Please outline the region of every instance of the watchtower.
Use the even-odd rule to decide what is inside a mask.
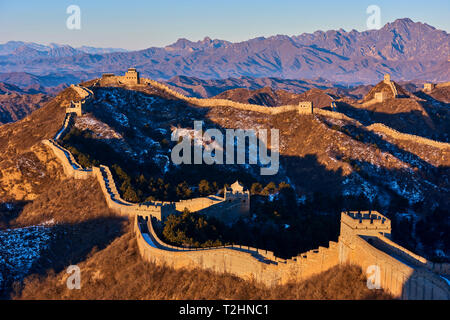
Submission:
[[[225,202],[239,202],[239,213],[245,215],[249,214],[250,206],[250,193],[248,190],[244,190],[244,188],[242,184],[238,181],[236,181],[236,182],[232,184],[230,188],[227,188],[224,193]]]
[[[386,100],[387,99],[387,95],[386,92],[382,91],[380,92],[376,92],[374,96],[375,100],[378,102],[382,102]]]
[[[136,68],[129,68],[124,77],[123,76],[123,81],[128,84],[139,84],[140,82],[140,77],[139,73]]]
[[[431,92],[436,86],[436,84],[432,83],[425,83],[424,86],[424,91],[429,92]]]
[[[83,102],[81,101],[76,102],[72,101],[70,102],[70,106],[66,108],[66,114],[69,113],[74,113],[78,116],[82,116],[83,112],[82,110],[82,106]]]
[[[389,86],[391,82],[391,79],[390,74],[385,74],[384,77],[384,83],[388,84]]]
[[[351,211],[347,212],[341,212],[341,224],[340,237],[348,239],[356,235],[362,235],[375,236],[381,234],[387,237],[390,237],[391,231],[391,221],[380,213],[376,211]]]
[[[301,114],[313,114],[313,102],[311,101],[300,101],[298,105],[298,113]]]

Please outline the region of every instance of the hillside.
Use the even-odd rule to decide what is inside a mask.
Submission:
[[[378,290],[369,290],[366,285],[366,279],[359,268],[352,266],[337,267],[298,284],[290,284],[270,289],[252,282],[245,281],[228,274],[219,274],[201,270],[176,270],[143,262],[138,252],[135,240],[129,232],[113,241],[105,250],[92,253],[89,258],[80,264],[81,272],[87,281],[83,283],[83,290],[67,290],[65,285],[66,273],[51,273],[46,277],[30,276],[25,282],[23,290],[13,298],[24,299],[130,299],[142,300],[149,299],[237,299],[241,300],[258,299],[390,299],[389,295]],[[350,282],[353,286],[346,286]]]
[[[218,95],[228,90],[240,88],[244,88],[251,91],[266,88],[270,88],[274,91],[281,90],[299,94],[313,88],[327,89],[330,88],[337,88],[345,90],[344,86],[322,79],[295,79],[269,78],[265,77],[261,78],[257,78],[248,76],[242,76],[238,78],[216,79],[203,79],[192,77],[180,76],[176,76],[164,82],[171,88],[187,96],[203,98],[210,98]]]
[[[12,122],[22,119],[33,111],[37,109],[50,99],[50,97],[44,93],[30,88],[24,90],[9,84],[0,82],[0,125],[5,123]]]
[[[249,186],[256,182],[263,183],[288,181],[294,189],[297,197],[309,199],[316,211],[338,211],[344,207],[365,206],[380,206],[380,211],[392,213],[392,219],[397,212],[411,206],[418,212],[426,212],[428,207],[445,208],[448,201],[448,152],[410,140],[404,140],[379,132],[370,130],[362,124],[351,119],[336,119],[323,116],[310,117],[293,114],[282,114],[273,116],[226,107],[204,108],[192,107],[151,87],[145,87],[133,92],[124,88],[95,88],[96,101],[92,104],[92,114],[76,119],[75,128],[92,132],[86,140],[68,137],[66,143],[89,157],[90,161],[110,165],[119,164],[135,182],[130,186],[121,179],[122,191],[136,199],[144,200],[148,197],[170,199],[174,196],[166,189],[155,191],[141,185],[139,175],[144,174],[145,181],[157,177],[172,186],[186,181],[189,186],[196,186],[204,176],[211,182],[216,182],[219,188],[224,184],[229,184],[239,179]],[[204,128],[278,128],[280,132],[280,169],[277,175],[269,177],[260,177],[258,166],[220,165],[212,166],[198,165],[193,168],[186,166],[177,167],[170,164],[169,157],[171,127],[191,129],[193,119],[204,120]],[[334,198],[328,205],[319,200],[322,196]],[[97,140],[106,134],[108,138],[105,144]],[[333,237],[333,228],[331,223],[329,237]],[[103,153],[96,151],[104,148],[109,151]],[[419,244],[411,239],[413,248]],[[333,201],[338,201],[338,205],[333,207]],[[106,125],[94,125],[99,121]],[[271,244],[276,247],[277,240]],[[134,105],[134,110],[128,107]]]
[[[399,96],[394,99],[391,88],[382,81],[372,88],[361,100],[357,101],[343,97],[337,102],[337,110],[357,120],[366,125],[377,123],[382,123],[398,131],[425,137],[441,141],[448,141],[450,132],[446,123],[448,121],[450,114],[446,107],[445,98],[441,100],[435,99],[430,99],[428,95],[421,91],[410,92],[394,81],[393,83]],[[386,100],[382,102],[374,101],[375,94],[382,92],[386,95]]]
[[[243,103],[267,106],[297,105],[302,101],[312,101],[314,106],[318,108],[329,107],[332,101],[333,101],[331,97],[323,91],[318,89],[311,89],[300,94],[294,94],[288,91],[280,90],[275,91],[270,88],[266,87],[258,90],[238,89],[234,89],[226,91],[214,97],[218,99],[225,99]]]
[[[104,164],[113,168],[116,182],[123,196],[134,202],[150,199],[169,200],[181,195],[172,193],[180,184],[196,192],[204,179],[218,190],[238,179],[249,188],[255,184],[267,185],[263,191],[255,191],[253,207],[254,220],[233,227],[239,242],[292,256],[333,240],[337,234],[336,218],[342,209],[377,208],[391,218],[396,226],[393,236],[396,241],[427,257],[446,259],[449,239],[444,236],[447,226],[444,213],[449,204],[448,178],[449,152],[418,141],[398,138],[367,126],[351,118],[337,118],[325,113],[310,116],[291,113],[271,115],[225,107],[198,108],[152,86],[118,87],[92,87],[96,98],[84,107],[87,114],[76,118],[73,128],[60,142],[85,166]],[[101,196],[99,185],[94,180],[78,181],[65,178],[60,165],[40,141],[54,136],[63,123],[65,106],[72,100],[79,99],[74,90],[68,87],[38,110],[20,121],[0,126],[0,151],[5,157],[0,158],[0,197],[5,201],[4,208],[0,208],[3,236],[17,238],[14,232],[5,228],[28,227],[43,223],[50,228],[55,228],[57,237],[49,240],[43,235],[48,247],[43,246],[30,270],[17,276],[17,281],[28,275],[33,275],[15,297],[76,298],[63,290],[60,280],[65,274],[63,267],[78,262],[91,273],[98,269],[82,297],[135,297],[132,292],[144,297],[241,298],[331,298],[358,298],[369,297],[364,285],[349,288],[350,292],[338,292],[334,288],[349,279],[359,279],[355,283],[364,284],[359,271],[351,268],[332,270],[298,286],[290,285],[271,291],[231,277],[197,271],[190,273],[144,264],[140,259],[130,235],[129,224],[111,214]],[[191,129],[194,120],[203,120],[204,128],[256,128],[278,128],[280,132],[280,170],[276,176],[263,177],[259,175],[259,165],[174,166],[170,161],[171,133],[174,128]],[[62,259],[57,259],[68,240],[73,249]],[[13,251],[0,254],[4,260],[17,259]],[[404,211],[412,212],[412,224],[404,223]],[[1,273],[15,272],[6,264],[2,264]],[[121,266],[123,273],[109,267],[112,261]],[[106,273],[120,280],[112,286]],[[319,291],[310,289],[317,282],[321,283]],[[290,186],[287,194],[281,187],[287,182]],[[409,237],[415,225],[416,237]],[[191,276],[199,280],[194,287]],[[127,252],[118,258],[117,252]],[[53,267],[55,273],[45,273]],[[137,273],[137,268],[149,271]],[[8,283],[6,287],[8,293],[12,284]],[[328,281],[336,273],[340,276]]]

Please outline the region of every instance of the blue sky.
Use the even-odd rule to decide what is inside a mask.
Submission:
[[[347,1],[315,0],[311,1],[275,0],[229,0],[225,1],[189,0],[182,1],[170,0],[124,0],[120,1],[84,0],[41,0],[37,1],[15,0],[0,0],[0,43],[15,40],[36,42],[46,44],[52,42],[76,46],[87,45],[101,47],[120,47],[128,49],[141,49],[153,46],[164,46],[174,42],[179,38],[186,38],[193,41],[202,40],[205,36],[237,42],[260,36],[269,36],[278,34],[295,35],[307,32],[342,28],[346,30],[366,30],[367,6],[374,4],[380,7],[382,24],[401,18],[408,17],[415,21],[425,22],[437,28],[450,32],[450,0],[408,0],[370,1],[358,0]],[[67,13],[66,8],[72,4],[78,5],[81,10],[81,30],[70,30],[66,28]]]

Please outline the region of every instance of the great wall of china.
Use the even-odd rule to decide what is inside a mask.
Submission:
[[[99,79],[97,83],[109,84],[144,85],[142,86],[150,85],[163,91],[168,94],[195,106],[212,108],[215,107],[229,107],[241,110],[256,112],[273,115],[289,112],[296,112],[304,115],[313,114],[331,118],[338,120],[345,120],[355,122],[362,126],[359,122],[340,112],[326,110],[319,108],[314,109],[312,103],[308,101],[302,102],[298,105],[287,105],[275,107],[269,107],[251,104],[240,103],[224,99],[203,99],[188,97],[180,93],[157,81],[140,77],[136,69],[132,68],[132,75],[128,76],[116,76],[112,74],[107,74],[107,77]],[[376,133],[382,133],[397,139],[409,141],[424,144],[441,149],[450,150],[450,144],[410,134],[402,133],[395,130],[380,123],[375,123],[365,128]],[[394,97],[399,96],[395,86],[389,75],[385,75],[383,82],[389,85],[393,93]],[[439,84],[435,87],[442,87]]]
[[[226,272],[247,279],[253,279],[269,286],[302,280],[340,264],[351,263],[360,266],[365,271],[375,266],[380,286],[395,297],[401,299],[450,299],[450,288],[449,283],[450,263],[433,263],[409,251],[390,240],[391,227],[390,220],[377,212],[342,212],[341,217],[341,229],[338,242],[329,242],[328,247],[320,247],[286,260],[276,257],[273,252],[250,247],[236,245],[204,248],[191,248],[177,247],[164,243],[157,235],[153,228],[152,219],[163,220],[168,214],[183,210],[186,206],[189,210],[209,214],[222,212],[222,216],[248,214],[250,195],[236,182],[230,191],[225,192],[223,198],[215,196],[175,202],[158,202],[136,204],[125,201],[119,195],[111,172],[107,166],[94,167],[90,169],[84,169],[76,161],[72,154],[56,142],[69,129],[74,117],[79,114],[78,108],[89,102],[93,97],[93,91],[80,86],[72,87],[82,98],[79,104],[72,102],[71,107],[66,109],[67,114],[62,127],[53,140],[44,140],[43,143],[50,148],[63,167],[65,175],[78,179],[97,178],[109,208],[118,214],[127,216],[134,220],[134,232],[140,253],[144,260],[168,265],[177,268],[203,268],[218,272]],[[281,111],[271,111],[267,113],[273,114],[295,110],[288,108],[279,107]],[[262,110],[267,111],[267,107],[251,106],[253,111]],[[248,110],[245,104],[236,104],[238,109]],[[157,88],[165,88],[163,84],[156,84]],[[324,115],[335,114],[328,110]],[[194,102],[191,97],[185,101]],[[157,82],[147,80],[152,85]],[[443,144],[448,149],[450,144]],[[347,116],[336,116],[340,119]],[[232,103],[227,106],[236,105]]]

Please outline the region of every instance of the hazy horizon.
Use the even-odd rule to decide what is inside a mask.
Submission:
[[[128,49],[121,47],[117,46],[101,47],[93,45],[83,44],[77,45],[75,46],[68,43],[45,42],[27,41],[22,40],[18,39],[8,40],[4,42],[0,42],[0,46],[9,42],[17,42],[32,43],[36,44],[49,46],[53,44],[60,45],[67,45],[75,48],[86,47],[93,47],[101,49],[120,49],[130,51],[137,51],[146,49],[152,47],[164,47],[172,45],[179,40],[184,39],[193,42],[203,41],[208,38],[212,40],[227,41],[232,43],[236,43],[243,42],[258,38],[268,38],[278,36],[283,34],[274,34],[272,35],[263,36],[237,41],[231,41],[227,39],[213,38],[206,36],[201,39],[192,39],[181,37],[172,42],[162,46],[152,46],[144,48],[136,49]],[[289,36],[298,36],[304,34],[310,34],[321,31],[326,32],[333,30],[338,30],[342,29],[346,32],[352,31],[341,28],[338,29],[316,30],[313,32],[306,32]],[[418,22],[430,25],[433,27],[436,27],[426,22],[413,20],[414,24]],[[394,22],[395,20],[391,21],[387,21],[383,26],[388,23]],[[407,17],[402,18],[397,19],[407,19]],[[364,32],[361,30],[357,30],[358,32]],[[448,30],[442,30],[447,31]]]
[[[56,3],[45,0],[38,3],[29,1],[18,3],[0,1],[0,43],[11,41],[33,42],[47,45],[51,43],[64,44],[74,47],[87,46],[102,48],[122,48],[128,50],[139,50],[151,47],[164,47],[184,38],[194,42],[202,40],[206,37],[233,42],[240,42],[259,37],[268,37],[278,35],[298,35],[311,32],[343,29],[347,31],[354,29],[361,32],[367,30],[366,21],[369,16],[366,12],[368,6],[374,4],[381,8],[381,26],[400,18],[409,18],[415,22],[426,23],[438,29],[449,32],[450,24],[447,15],[450,9],[450,3],[446,1],[435,1],[431,3],[419,1],[397,1],[393,3],[386,1],[371,2],[367,1],[348,1],[337,3],[327,0],[312,3],[308,2],[287,0],[278,2],[265,0],[240,2],[233,0],[223,3],[210,3],[203,0],[197,0],[186,3],[178,1],[167,1],[163,3],[152,1],[105,2],[63,1]],[[81,11],[81,30],[69,30],[66,26],[66,20],[71,15],[66,13],[67,6],[77,4]]]

